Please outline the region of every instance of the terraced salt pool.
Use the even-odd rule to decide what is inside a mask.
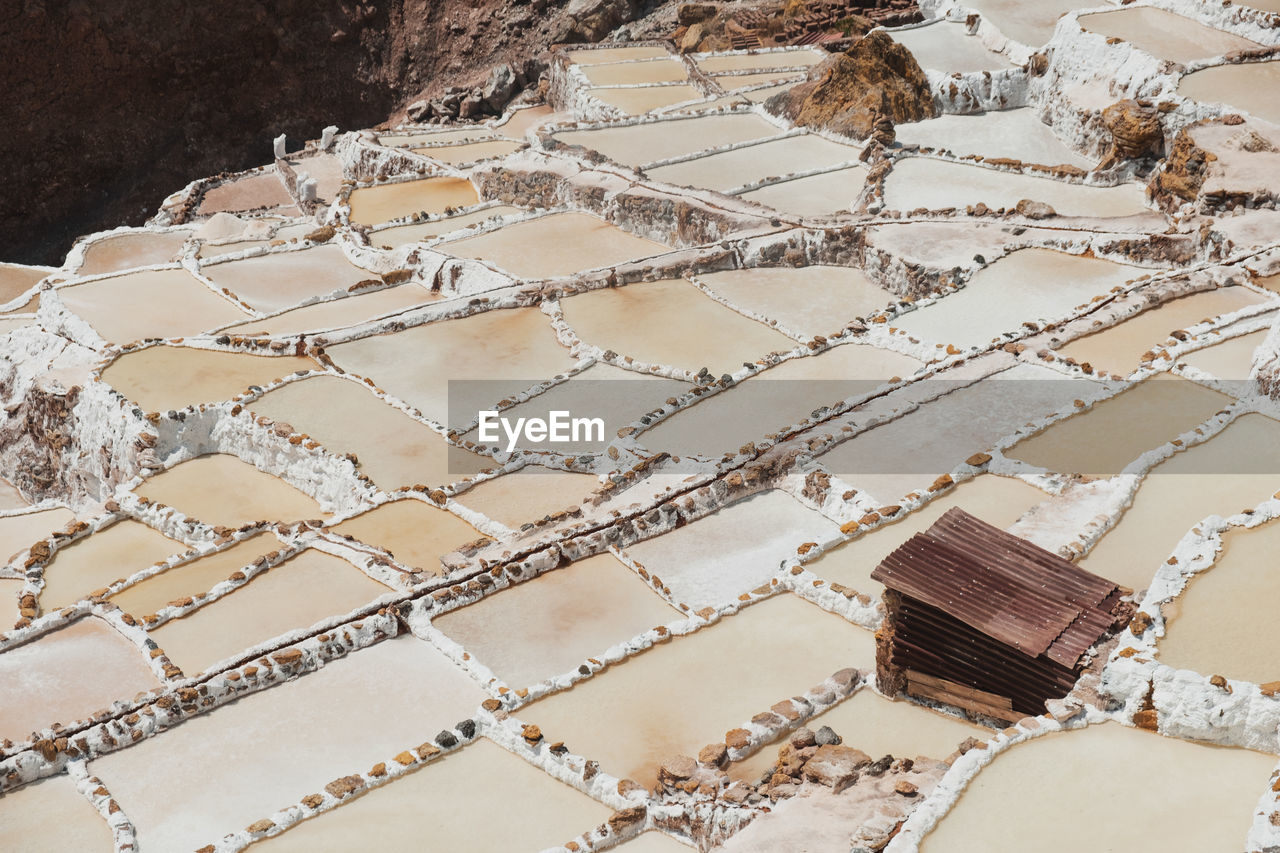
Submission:
[[[314,500],[280,478],[262,471],[230,454],[214,453],[184,461],[144,481],[135,491],[143,497],[172,507],[207,524],[233,527],[261,520],[291,521],[320,518],[327,515]]]
[[[667,280],[594,290],[565,299],[560,303],[566,320],[582,340],[645,363],[669,365],[695,372],[705,365],[717,376],[738,369],[744,361],[753,361],[769,353],[794,349],[798,344],[775,331],[712,300],[687,281]]]
[[[460,427],[476,419],[476,406],[491,405],[511,394],[570,370],[575,363],[568,350],[557,342],[548,317],[535,307],[490,311],[465,317],[418,326],[397,333],[374,336],[331,347],[327,353],[343,369],[374,380],[381,388],[420,410],[427,417],[442,425],[452,420]],[[455,399],[449,397],[449,380],[487,380],[467,387],[455,387]],[[469,353],[465,361],[454,356],[459,352]],[[451,417],[451,401],[458,409]]]
[[[1156,466],[1139,487],[1132,504],[1126,509],[1115,527],[1104,535],[1080,563],[1083,568],[1136,590],[1145,589],[1182,537],[1204,518],[1213,514],[1227,516],[1256,505],[1280,489],[1280,423],[1257,413],[1242,416],[1206,443],[1193,446]]]
[[[58,298],[68,309],[85,320],[106,340],[121,344],[152,337],[188,336],[245,319],[248,315],[232,303],[201,283],[182,268],[130,273],[57,290]]]
[[[457,497],[458,502],[507,527],[518,529],[525,523],[539,521],[551,513],[582,505],[585,498],[598,488],[599,482],[596,476],[534,466],[528,467],[476,485]]]
[[[858,268],[824,265],[799,267],[758,267],[703,274],[697,279],[715,294],[740,308],[763,316],[789,330],[808,337],[820,334],[833,334],[854,319],[868,316],[884,308],[892,299],[891,294],[875,284]]]
[[[1219,65],[1194,72],[1182,78],[1178,85],[1178,94],[1207,104],[1224,103],[1270,122],[1280,122],[1280,61],[1274,61]]]
[[[777,177],[795,172],[831,166],[858,160],[860,148],[832,141],[815,134],[801,134],[768,141],[696,159],[645,170],[651,179],[668,183],[725,191],[771,177]]]
[[[571,211],[525,220],[485,233],[440,243],[434,248],[457,256],[486,261],[515,276],[533,279],[554,277],[617,264],[661,254],[669,250],[668,246],[633,234],[593,215]]]
[[[626,116],[642,115],[654,110],[703,97],[703,92],[691,86],[682,85],[661,85],[630,87],[598,87],[587,89],[587,95],[615,107]]]
[[[462,144],[416,148],[415,152],[442,163],[453,164],[462,164],[505,156],[523,148],[525,143],[506,139],[494,139]]]
[[[854,667],[868,672],[875,662],[872,634],[791,594],[782,594],[749,607],[689,636],[676,638],[608,669],[570,689],[541,699],[519,712],[520,719],[538,724],[549,740],[563,739],[571,751],[598,759],[604,771],[648,785],[653,784],[660,763],[678,754],[696,755],[703,745],[722,740],[728,730],[742,725],[780,700],[799,694],[843,668]]]
[[[634,167],[713,148],[777,135],[781,131],[776,125],[753,113],[742,113],[681,118],[635,125],[557,132],[552,137],[567,145],[579,145],[597,152],[617,163]]]
[[[141,522],[126,518],[58,550],[44,569],[45,586],[40,595],[41,608],[46,612],[51,612],[76,602],[119,579],[123,579],[173,555],[182,554],[190,549],[184,543],[169,538]]]
[[[424,179],[405,181],[355,189],[349,197],[351,222],[372,225],[420,213],[439,214],[449,209],[467,207],[481,201],[475,188],[467,178],[453,177],[433,177]]]
[[[1201,745],[1107,722],[1076,731],[1049,735],[1015,746],[999,756],[970,782],[956,805],[922,841],[924,853],[975,853],[979,851],[1029,849],[1051,853],[1109,849],[1120,850],[1154,846],[1169,850],[1237,852],[1244,845],[1255,804],[1267,786],[1276,758],[1254,752]],[[1041,796],[1037,787],[1046,777],[1054,780],[1054,796]],[[993,809],[1002,809],[1011,818],[992,822]]]
[[[1168,341],[1171,332],[1194,325],[1202,321],[1258,304],[1265,299],[1243,287],[1224,287],[1182,297],[1145,311],[1101,331],[1078,338],[1057,349],[1060,357],[1071,357],[1094,368],[1125,375],[1137,367],[1143,353]]]
[[[1065,164],[1087,169],[1095,164],[1091,159],[1074,151],[1055,135],[1051,128],[1042,122],[1032,107],[971,114],[951,114],[895,126],[896,140],[901,145],[914,145],[949,150],[958,155],[979,155],[989,158],[1009,158],[1042,165]]]
[[[414,283],[407,284],[320,303],[289,311],[267,318],[250,321],[223,329],[227,333],[248,336],[264,336],[283,337],[324,330],[350,327],[429,304],[437,300],[440,295]]]
[[[425,222],[393,227],[372,232],[370,238],[371,244],[386,249],[392,249],[414,242],[422,242],[503,216],[508,216],[522,212],[520,208],[508,205],[496,205],[472,212],[440,218]]]
[[[1019,330],[1021,323],[1029,321],[1045,322],[1059,319],[1097,295],[1106,294],[1110,289],[1143,274],[1140,268],[1089,257],[1071,255],[1046,249],[1033,248],[1016,251],[977,271],[963,289],[943,296],[937,301],[894,320],[894,325],[912,336],[929,342],[951,344],[964,348],[985,345],[1003,333]]]
[[[154,346],[124,354],[111,363],[102,373],[101,379],[147,412],[164,412],[202,403],[228,400],[254,385],[263,386],[296,371],[315,369],[319,366],[309,358],[290,356],[271,357],[185,347]]]
[[[659,58],[651,60],[610,63],[598,63],[582,66],[583,73],[593,85],[599,86],[649,84],[685,81],[688,75],[686,67],[681,60],[674,58]]]
[[[378,279],[375,274],[352,264],[338,245],[324,245],[295,252],[279,252],[246,259],[212,264],[202,267],[201,272],[219,287],[227,288],[258,311],[273,312],[292,307],[310,298],[343,292],[359,282]]]
[[[1013,68],[1014,64],[1004,57],[987,49],[979,37],[966,34],[965,24],[961,22],[940,21],[925,25],[890,31],[893,40],[909,49],[921,67],[948,73],[966,72],[998,71]]]
[[[549,678],[570,672],[592,657],[599,659],[610,648],[655,627],[680,620],[685,616],[653,593],[645,582],[609,553],[580,560],[433,620],[433,625],[460,644],[512,688],[529,687]],[[498,624],[505,626],[501,632],[492,630]],[[583,602],[591,602],[590,608],[582,608]]]
[[[312,437],[333,454],[354,454],[359,461],[359,470],[386,491],[419,484],[439,487],[485,468],[487,460],[450,445],[442,435],[377,397],[364,384],[328,375],[321,375],[288,384],[270,392],[248,406],[254,414],[289,423],[293,428]]]
[[[707,56],[697,60],[698,67],[703,71],[710,74],[752,69],[803,68],[819,64],[828,56],[824,51],[809,48],[799,50],[789,50],[733,53]]]
[[[79,276],[89,276],[139,267],[171,263],[180,260],[183,246],[192,233],[186,230],[170,230],[161,232],[139,231],[124,233],[90,243],[85,250],[83,261],[77,271]]]
[[[1013,209],[1022,198],[1047,203],[1061,216],[1122,217],[1146,212],[1143,187],[1135,182],[1111,187],[1101,187],[1070,183],[1032,175],[1020,174],[973,165],[921,158],[907,158],[897,162],[885,180],[884,191],[885,207],[905,212],[921,208],[932,210],[956,208],[961,210],[980,202],[992,209]]]
[[[1209,27],[1181,15],[1153,7],[1133,7],[1117,10],[1082,15],[1077,19],[1084,29],[1109,37],[1124,40],[1160,59],[1184,63],[1259,47],[1258,43],[1215,28]]]
[[[850,211],[854,209],[864,188],[867,171],[860,165],[784,181],[740,194],[740,198],[773,208],[785,214],[807,217],[829,216],[840,211]]]

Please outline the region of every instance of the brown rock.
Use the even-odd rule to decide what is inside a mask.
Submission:
[[[1127,159],[1159,156],[1163,145],[1163,133],[1161,127],[1159,110],[1153,106],[1129,98],[1115,103],[1103,110],[1102,121],[1112,135],[1112,149],[1099,168],[1105,168]]]
[[[677,15],[678,23],[682,26],[691,26],[707,20],[714,17],[717,12],[717,6],[706,3],[685,3],[678,6]]]
[[[1018,214],[1030,219],[1037,220],[1045,219],[1056,216],[1056,211],[1053,207],[1046,203],[1029,199],[1021,199],[1016,204],[1015,209]]]
[[[698,762],[709,767],[722,768],[728,761],[728,757],[727,746],[723,743],[715,743],[705,746],[699,753],[698,758]]]
[[[686,756],[676,756],[669,759],[662,764],[659,771],[659,780],[665,784],[674,784],[691,778],[697,771],[697,765],[693,758]]]
[[[728,747],[732,749],[743,749],[750,745],[750,731],[740,728],[736,728],[726,733],[725,742]]]
[[[813,756],[805,763],[803,772],[804,778],[831,788],[838,793],[855,781],[861,769],[871,763],[870,757],[862,751],[843,745],[825,745],[817,748]]]
[[[319,794],[311,794],[302,798],[303,805],[311,809],[318,808],[323,802],[323,796]]]
[[[647,810],[643,805],[618,811],[608,818],[608,824],[613,833],[619,834],[628,828],[644,821],[647,815]]]
[[[700,23],[695,23],[689,27],[685,34],[680,41],[679,46],[681,53],[688,53],[695,52],[704,35],[704,26]]]
[[[820,127],[861,139],[871,137],[879,122],[887,121],[892,124],[923,120],[937,114],[926,76],[910,52],[883,31],[874,31],[858,40],[846,52],[824,62],[812,70],[808,80],[769,100],[766,108],[801,125]]]
[[[247,830],[252,833],[257,834],[265,833],[274,827],[275,823],[268,819],[261,819],[248,826]]]
[[[1133,721],[1136,726],[1143,729],[1154,731],[1158,731],[1158,721],[1157,712],[1153,709],[1145,709],[1136,712],[1133,716]]]
[[[523,726],[522,735],[523,739],[530,745],[535,745],[544,738],[539,726],[532,724],[527,724]]]
[[[918,791],[918,787],[914,784],[906,780],[900,780],[896,782],[894,789],[896,793],[908,797],[913,797],[917,795]]]
[[[335,780],[327,784],[325,787],[326,792],[340,799],[363,787],[363,780],[361,776],[355,775],[349,775]]]

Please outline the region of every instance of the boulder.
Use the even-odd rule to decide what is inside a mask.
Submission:
[[[501,64],[492,69],[482,89],[481,98],[494,114],[501,114],[506,105],[510,101],[516,90],[516,73],[509,64]]]
[[[677,15],[678,23],[682,26],[690,26],[707,20],[715,16],[717,12],[717,6],[707,3],[685,3],[678,6]]]
[[[845,53],[834,56],[814,68],[806,81],[771,98],[765,106],[771,111],[803,126],[819,127],[860,139],[871,137],[878,121],[885,119],[892,123],[912,122],[936,116],[938,112],[925,74],[910,52],[883,31],[874,31],[856,41]]]
[[[1015,208],[1018,214],[1028,218],[1037,220],[1046,219],[1057,215],[1056,211],[1053,207],[1046,203],[1029,199],[1021,199],[1017,203]]]
[[[1102,121],[1112,136],[1112,146],[1108,155],[1098,168],[1107,168],[1125,160],[1159,156],[1163,147],[1163,132],[1161,127],[1159,110],[1150,104],[1131,99],[1116,102],[1102,111]]]

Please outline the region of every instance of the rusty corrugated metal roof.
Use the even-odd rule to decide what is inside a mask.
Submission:
[[[886,586],[946,614],[997,641],[1033,658],[1042,655],[1067,668],[1073,667],[1088,648],[1105,634],[1115,620],[1110,610],[1120,591],[1116,584],[1092,574],[1043,549],[981,521],[958,508],[952,508],[925,532],[914,536],[885,558],[871,575]]]

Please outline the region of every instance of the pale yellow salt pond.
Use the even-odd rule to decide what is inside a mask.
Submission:
[[[296,174],[300,177],[303,173],[316,182],[316,199],[321,202],[328,203],[333,201],[340,192],[345,175],[342,163],[339,158],[330,154],[316,153],[291,159],[290,163]]]
[[[236,572],[250,565],[260,556],[280,547],[279,540],[264,532],[254,535],[223,550],[150,577],[110,597],[111,602],[139,619],[156,613],[166,605],[184,598],[204,594]]]
[[[687,77],[687,71],[683,61],[674,57],[634,62],[598,63],[583,66],[582,70],[589,81],[596,86],[648,84],[684,81]]]
[[[922,121],[897,125],[895,129],[897,143],[949,150],[956,154],[1019,159],[1025,162],[1047,165],[1067,164],[1083,168],[1090,168],[1096,162],[1070,149],[1040,118],[1035,108],[1022,108],[971,114],[949,114]]]
[[[351,264],[339,246],[331,244],[292,252],[278,252],[246,259],[203,266],[201,272],[219,287],[227,288],[257,310],[269,313],[289,308],[307,299],[346,290],[358,282],[377,279],[377,275]]]
[[[560,303],[566,320],[582,340],[642,362],[668,365],[695,371],[706,365],[716,376],[739,369],[743,362],[753,362],[769,353],[793,350],[799,344],[768,327],[719,304],[684,279],[631,284],[625,287],[597,289],[565,299]]]
[[[1230,403],[1230,398],[1184,379],[1157,377],[1140,382],[1135,386],[1095,405],[1088,411],[1057,422],[1043,431],[1022,440],[1005,452],[1006,456],[1053,472],[1105,476],[1117,474],[1140,455],[1203,422]]]
[[[204,192],[197,210],[199,215],[207,215],[219,212],[235,212],[266,208],[290,207],[295,213],[294,201],[274,167],[265,171],[240,177],[213,187]]]
[[[683,614],[666,604],[640,579],[610,553],[586,558],[490,596],[433,620],[434,626],[456,641],[512,688],[528,687],[555,676],[572,672],[590,657],[600,659],[608,649],[650,629],[684,618]]]
[[[690,847],[658,831],[654,830],[643,833],[632,840],[621,845],[616,849],[621,853],[688,853]]]
[[[126,518],[58,550],[44,571],[45,586],[40,596],[41,608],[47,613],[71,604],[120,579],[124,579],[170,556],[188,551],[188,545],[169,538],[140,522]]]
[[[83,260],[77,272],[78,276],[87,276],[146,266],[164,264],[180,260],[183,246],[192,233],[188,230],[134,231],[113,236],[90,243],[85,250]]]
[[[404,634],[327,663],[324,668],[192,718],[162,734],[91,762],[89,770],[101,778],[137,827],[139,847],[145,850],[193,850],[322,790],[329,781],[362,771],[431,739],[440,730],[468,717],[485,695],[459,668],[428,644]],[[218,760],[210,760],[210,745],[216,745]]]
[[[542,124],[552,117],[556,113],[550,105],[542,104],[536,106],[528,107],[515,110],[506,121],[497,128],[504,136],[521,140],[525,139],[530,130]]]
[[[375,396],[371,390],[359,383],[324,374],[288,384],[267,394],[249,406],[255,414],[287,422],[295,429],[312,437],[333,454],[353,454],[359,459],[359,468],[381,488],[388,491],[418,484],[436,486],[448,484],[487,467],[485,459],[450,445],[442,435]]]
[[[522,524],[539,521],[549,514],[573,506],[581,506],[583,500],[599,486],[599,480],[593,475],[548,469],[540,466],[529,466],[516,472],[483,482],[469,489],[457,498],[459,503],[513,529],[518,529]]]
[[[559,846],[605,822],[613,811],[483,738],[454,753],[338,808],[306,821],[275,838],[251,846],[253,853],[279,853],[366,849],[370,844],[405,850],[419,848],[428,839],[431,850],[488,851],[536,850]],[[629,846],[617,849],[631,853]]]
[[[324,619],[344,614],[387,593],[389,589],[344,560],[314,549],[308,549],[261,574],[225,597],[150,631],[150,636],[187,675],[194,675],[247,649],[290,631],[307,628]]]
[[[964,22],[937,21],[927,25],[895,30],[890,33],[894,40],[908,49],[921,67],[946,73],[963,72],[991,72],[1013,68],[1014,64],[1005,57],[986,49],[979,36],[967,34]]]
[[[660,108],[698,99],[703,97],[703,93],[691,86],[682,85],[660,85],[633,87],[597,87],[586,90],[587,95],[615,107],[627,116],[641,115]]]
[[[1158,345],[1166,343],[1171,332],[1189,327],[1208,319],[1233,312],[1265,301],[1263,297],[1244,287],[1224,287],[1179,298],[1143,312],[1107,329],[1075,339],[1057,350],[1059,357],[1070,357],[1081,363],[1088,363],[1096,370],[1104,370],[1125,375],[1137,367],[1143,353]]]
[[[553,138],[567,145],[579,145],[593,150],[618,163],[634,167],[711,148],[773,136],[780,132],[780,128],[754,113],[715,115],[673,119],[630,126],[605,127],[597,129],[567,131],[554,134]]]
[[[30,266],[6,263],[0,263],[0,305],[16,299],[33,288],[38,282],[55,270],[50,267]]]
[[[376,231],[370,234],[370,240],[372,244],[384,249],[392,249],[414,242],[425,242],[437,237],[494,219],[522,212],[520,208],[508,205],[496,205],[469,213],[437,219],[427,222],[394,227]]]
[[[0,626],[7,627],[15,622],[19,617],[19,604],[18,600],[25,586],[25,580],[14,578],[0,578]]]
[[[231,454],[213,453],[182,462],[148,479],[136,488],[136,493],[152,501],[174,507],[190,517],[197,518],[206,524],[232,527],[263,520],[292,522],[297,520],[321,518],[328,515],[314,500],[283,480],[261,470]]]
[[[153,337],[188,336],[245,319],[247,314],[228,300],[215,293],[183,269],[130,273],[57,290],[59,299],[69,310],[84,319],[104,338],[111,342],[122,343]]]
[[[845,398],[865,396],[892,378],[911,375],[922,364],[916,359],[894,352],[864,345],[843,345],[810,357],[789,360],[670,417],[640,435],[638,441],[652,451],[664,450],[677,455],[700,455],[715,458],[810,416],[815,409],[836,404]]]
[[[804,543],[830,540],[840,533],[837,525],[781,490],[769,490],[728,505],[692,523],[629,546],[624,550],[669,588],[673,599],[696,610],[704,606],[719,606],[735,600],[737,596],[769,581],[778,572],[783,561],[797,556],[797,548]]]
[[[668,252],[668,246],[633,234],[591,214],[576,212],[563,212],[522,221],[486,233],[437,244],[436,249],[456,256],[486,261],[520,278],[547,278],[615,265]]]
[[[915,157],[897,161],[884,183],[885,208],[905,212],[921,208],[932,210],[957,208],[963,211],[967,206],[983,203],[992,209],[1016,207],[1018,200],[1029,199],[1047,203],[1061,216],[1123,217],[1147,212],[1142,184],[1131,182],[1109,187],[1086,186],[1033,175],[1009,172],[975,165]]]
[[[1179,81],[1178,94],[1204,103],[1224,103],[1271,122],[1280,122],[1280,61],[1273,61],[1223,65],[1202,69],[1184,77]]]
[[[1022,322],[1030,321],[1044,323],[1062,318],[1097,295],[1104,295],[1113,287],[1145,273],[1141,268],[1039,248],[1029,248],[1016,251],[977,271],[962,290],[947,294],[935,302],[894,320],[894,326],[910,335],[928,342],[950,344],[963,348],[985,345],[1002,334],[1018,330]]]
[[[695,756],[705,744],[722,741],[727,731],[740,726],[779,701],[800,694],[841,669],[853,667],[867,673],[874,668],[875,652],[872,634],[789,593],[757,603],[689,636],[679,637],[607,669],[566,691],[541,699],[518,712],[523,721],[539,724],[548,740],[564,740],[571,751],[599,761],[606,773],[652,785],[660,763],[677,754]]]
[[[1234,51],[1258,48],[1260,44],[1215,28],[1206,26],[1181,15],[1153,7],[1133,7],[1124,9],[1081,15],[1077,20],[1085,30],[1125,41],[1159,59],[1182,63],[1223,55]]]
[[[785,81],[798,82],[804,78],[803,72],[787,71],[771,72],[727,75],[719,76],[714,78],[715,82],[728,92],[743,88]]]
[[[1280,544],[1280,525],[1273,521],[1252,530],[1232,530],[1223,537],[1223,547],[1211,568],[1192,577],[1184,591],[1166,611],[1171,618],[1166,627],[1166,636],[1159,641],[1158,657],[1161,662],[1175,668],[1192,670],[1206,676],[1215,675],[1267,684],[1280,678],[1280,667],[1274,654],[1280,631],[1273,616],[1274,604],[1280,594],[1280,577],[1274,569],[1276,552]],[[1257,494],[1241,495],[1222,511],[1239,508]]]
[[[568,350],[557,342],[548,317],[536,307],[496,310],[410,328],[404,331],[361,339],[329,348],[328,355],[344,369],[375,381],[381,388],[413,406],[438,423],[466,424],[476,419],[476,410],[469,403],[492,405],[510,394],[568,371],[575,363]],[[450,400],[449,380],[471,380],[471,384],[456,390]],[[450,414],[451,404],[459,409]]]
[[[828,216],[843,211],[852,211],[864,188],[867,171],[863,166],[855,166],[785,181],[739,194],[740,198],[773,208],[785,214],[810,217]]]
[[[844,442],[819,457],[820,463],[829,471],[884,504],[896,504],[905,493],[926,489],[937,477],[952,470],[973,454],[990,448],[1028,422],[1068,407],[1082,390],[1078,382],[1063,381],[1061,375],[1041,367],[1021,364],[995,374],[975,384],[959,387],[945,378],[935,379],[933,389],[943,395],[897,418],[879,425]]]
[[[656,59],[670,56],[670,52],[665,47],[658,45],[647,45],[646,46],[604,47],[590,49],[566,51],[566,55],[571,62],[581,65],[590,65],[619,62],[631,60]]]
[[[415,148],[426,145],[464,142],[490,139],[496,136],[493,129],[484,125],[471,125],[449,130],[432,130],[420,133],[400,133],[384,134],[379,137],[380,144],[390,147]]]
[[[442,163],[453,164],[464,164],[508,155],[524,147],[524,143],[506,139],[496,139],[469,143],[427,147],[414,149],[415,152]]]
[[[1245,380],[1250,376],[1254,352],[1265,340],[1269,330],[1263,329],[1258,331],[1235,337],[1194,352],[1180,359],[1179,363],[1202,370],[1211,375],[1224,380]]]
[[[809,337],[820,334],[832,334],[856,318],[869,316],[883,308],[896,297],[872,282],[856,267],[814,265],[801,267],[749,268],[699,275],[699,281],[717,295],[738,307],[774,320],[791,331]]]
[[[388,503],[338,524],[331,530],[338,535],[353,537],[366,544],[382,547],[404,566],[438,576],[443,574],[440,557],[481,536],[479,532],[457,516],[416,499],[402,499]]]
[[[64,529],[68,523],[75,519],[75,514],[63,507],[39,511],[4,517],[0,517],[0,555],[6,562],[18,553],[37,541],[44,539],[55,531]]]
[[[707,73],[713,73],[753,69],[802,68],[818,64],[829,55],[825,52],[817,49],[806,48],[800,50],[778,51],[755,53],[742,53],[708,56],[699,60],[697,64],[701,70]]]
[[[30,734],[56,722],[66,724],[87,718],[118,700],[131,701],[137,694],[155,688],[158,683],[147,664],[142,651],[100,619],[89,616],[0,654],[0,683],[5,685],[4,702],[0,704],[0,737],[23,743]]]
[[[47,853],[53,851],[97,851],[107,853],[115,849],[111,830],[106,821],[77,789],[75,783],[66,772],[56,776],[33,782],[17,790],[0,795],[0,835],[7,853]]]
[[[1148,586],[1158,569],[1182,537],[1209,514],[1228,516],[1264,501],[1280,488],[1280,423],[1259,414],[1246,414],[1208,441],[1180,452],[1154,468],[1140,486],[1133,501],[1114,527],[1093,547],[1081,563],[1085,569],[1138,591]]]
[[[903,699],[888,699],[877,694],[868,686],[826,712],[810,719],[804,724],[813,732],[826,725],[843,738],[843,745],[861,750],[874,758],[890,755],[913,759],[922,756],[938,760],[946,760],[964,739],[972,737],[982,741],[992,735],[989,729]],[[760,782],[762,775],[777,763],[777,741],[765,746],[748,758],[731,766],[731,777],[753,784]]]
[[[871,572],[895,549],[913,536],[926,530],[949,509],[958,507],[998,528],[1008,528],[1032,507],[1046,499],[1046,494],[1018,479],[984,474],[955,488],[952,492],[931,501],[923,507],[889,524],[879,527],[829,551],[817,560],[807,564],[806,568],[826,581],[839,583],[877,600],[883,591],[883,585],[871,579]]]
[[[968,0],[968,6],[993,23],[1006,36],[1033,48],[1045,44],[1051,37],[1058,21],[1066,12],[1081,8],[1080,0]]]
[[[436,301],[440,296],[413,282],[398,286],[312,305],[282,313],[269,318],[250,321],[223,329],[226,333],[250,336],[288,336],[311,332],[350,327],[403,312]]]
[[[1084,850],[1099,850],[1238,851],[1244,848],[1256,802],[1265,790],[1277,759],[1259,753],[1194,744],[1110,722],[1064,733],[1052,734],[1012,747],[979,772],[954,806],[920,845],[925,853],[988,853],[994,850],[1035,850],[1039,853],[1073,853]]]
[[[768,141],[688,161],[646,170],[651,179],[677,185],[692,186],[720,191],[726,191],[769,178],[807,170],[828,167],[857,160],[860,152],[858,147],[835,142],[814,134],[802,134]]]
[[[264,386],[293,372],[315,369],[319,366],[309,358],[290,356],[274,357],[161,345],[126,353],[115,360],[102,372],[101,379],[147,412],[164,412],[202,403],[227,400],[245,391],[251,386]]]
[[[370,225],[397,219],[419,213],[438,214],[450,209],[474,205],[480,201],[477,191],[468,179],[456,177],[435,177],[356,189],[350,195],[350,220],[354,223]]]

